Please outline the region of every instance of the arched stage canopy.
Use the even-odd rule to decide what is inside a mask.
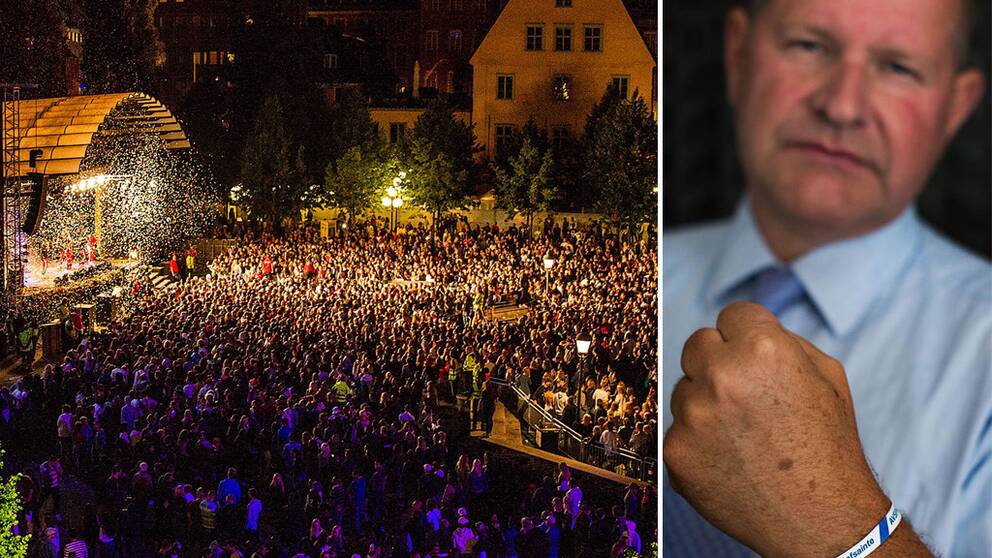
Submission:
[[[20,131],[18,176],[24,176],[30,172],[46,175],[70,175],[78,173],[89,148],[102,138],[120,135],[157,134],[169,149],[185,149],[191,146],[178,121],[164,105],[147,94],[133,92],[40,99],[20,100]],[[32,149],[41,149],[41,156],[37,158],[35,168],[29,167],[29,154]],[[4,103],[4,111],[10,111],[9,103]]]

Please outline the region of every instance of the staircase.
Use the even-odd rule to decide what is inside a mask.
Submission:
[[[179,284],[172,276],[167,263],[156,266],[150,266],[148,276],[153,290],[158,291],[164,289],[173,289]]]

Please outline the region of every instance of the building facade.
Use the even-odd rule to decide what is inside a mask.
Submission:
[[[155,23],[166,55],[165,64],[159,83],[159,97],[169,105],[175,106],[183,99],[194,83],[216,77],[222,73],[223,66],[236,62],[234,43],[239,27],[252,24],[250,12],[233,0],[160,0],[155,15]]]
[[[553,143],[567,141],[582,132],[588,114],[610,86],[629,98],[636,90],[654,110],[656,61],[621,0],[510,0],[471,59],[473,70],[472,111],[477,137],[487,156],[493,157],[503,144],[531,118],[547,132]]]

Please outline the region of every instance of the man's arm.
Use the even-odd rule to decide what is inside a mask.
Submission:
[[[670,403],[674,421],[665,436],[663,454],[673,486],[710,522],[767,558],[780,557],[832,558],[849,549],[871,531],[891,505],[878,484],[863,454],[846,377],[842,365],[802,338],[784,329],[770,312],[755,304],[737,303],[722,310],[715,328],[700,329],[687,340],[682,355],[683,379],[675,386]],[[873,556],[921,558],[932,556],[905,520]]]

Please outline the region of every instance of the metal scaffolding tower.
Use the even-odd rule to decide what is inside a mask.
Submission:
[[[17,295],[24,285],[24,236],[21,230],[22,217],[20,162],[20,102],[21,86],[12,84],[2,84],[3,93],[2,140],[2,214],[2,223],[3,285],[3,294],[8,295]]]

